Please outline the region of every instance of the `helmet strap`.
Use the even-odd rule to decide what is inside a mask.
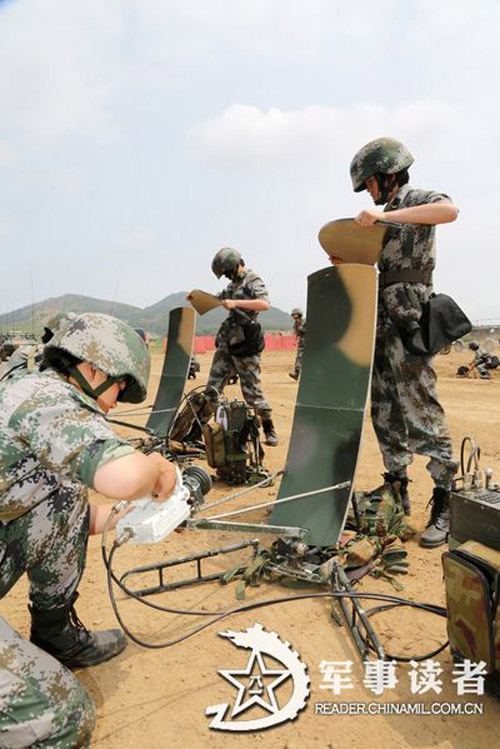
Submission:
[[[120,378],[108,375],[106,380],[96,388],[92,388],[86,379],[77,367],[72,367],[69,374],[75,379],[84,393],[93,399],[97,401],[100,395],[110,388],[114,384],[119,381]]]
[[[377,183],[378,189],[378,196],[376,201],[374,201],[376,205],[384,205],[389,201],[392,192],[397,184],[396,176],[393,174],[388,174],[376,173],[374,177]]]
[[[229,280],[235,282],[241,277],[239,271],[239,263],[238,266],[231,271],[224,273],[225,277]]]

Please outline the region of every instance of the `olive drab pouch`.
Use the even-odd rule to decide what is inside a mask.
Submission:
[[[243,320],[232,328],[228,338],[228,349],[230,354],[238,358],[255,355],[261,353],[265,346],[265,342],[260,323],[255,320]]]
[[[410,353],[425,356],[432,356],[468,333],[472,328],[472,324],[458,304],[450,297],[445,294],[434,294],[422,306],[422,312],[417,326],[412,330],[405,329],[401,334],[404,346]]]
[[[253,420],[249,415],[247,405],[241,401],[234,400],[218,406],[214,416],[214,421],[204,426],[203,431],[207,461],[210,466],[217,469],[217,476],[231,484],[242,484],[249,478],[249,470],[246,466],[253,457],[246,447],[251,435]],[[264,458],[264,453],[260,449],[260,457]]]
[[[211,468],[218,468],[226,465],[226,457],[224,433],[223,427],[220,423],[214,422],[204,425],[203,430],[202,429],[205,446],[207,463]]]
[[[442,557],[445,582],[447,613],[447,626],[451,652],[456,656],[468,659],[475,663],[482,661],[486,662],[486,670],[489,675],[500,671],[500,613],[498,609],[498,597],[500,590],[500,552],[476,541],[468,541],[452,551],[445,552]]]
[[[382,486],[372,491],[355,491],[345,524],[346,528],[354,529],[359,533],[372,537],[379,537],[395,536],[405,541],[415,535],[415,531],[408,523],[404,514],[400,493],[388,483],[384,483]]]

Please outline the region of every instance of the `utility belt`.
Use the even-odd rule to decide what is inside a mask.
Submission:
[[[379,287],[382,289],[398,283],[421,283],[427,285],[432,285],[433,270],[429,269],[424,270],[420,269],[405,269],[407,270],[385,271],[381,271],[379,274]]]

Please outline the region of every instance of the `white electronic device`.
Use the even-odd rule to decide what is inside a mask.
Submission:
[[[134,544],[151,544],[159,542],[167,536],[186,520],[190,516],[192,508],[188,501],[190,497],[189,488],[182,483],[182,477],[179,469],[175,488],[169,498],[163,502],[156,502],[150,497],[133,502],[134,509],[118,521],[116,530],[118,543],[127,540]]]

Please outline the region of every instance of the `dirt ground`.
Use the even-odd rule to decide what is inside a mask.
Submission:
[[[408,666],[397,667],[398,685],[379,698],[363,686],[363,669],[347,631],[331,624],[328,600],[320,598],[267,607],[234,616],[170,648],[148,650],[130,642],[124,654],[95,668],[77,671],[77,676],[94,697],[99,715],[92,745],[101,749],[142,746],[198,749],[208,742],[217,749],[231,746],[246,747],[259,743],[271,749],[378,747],[492,748],[500,731],[499,703],[493,697],[457,696],[451,673],[453,666],[448,650],[436,657],[442,668],[443,693],[410,694]],[[292,644],[309,670],[312,695],[297,720],[260,732],[238,734],[211,730],[205,707],[226,702],[233,705],[237,689],[217,673],[218,669],[244,669],[249,653],[216,634],[226,629],[242,630],[257,622]],[[482,467],[490,465],[500,477],[500,445],[497,434],[500,417],[500,373],[491,381],[456,379],[455,370],[467,357],[461,354],[436,357],[440,397],[445,407],[457,454],[463,436],[472,435],[482,447]],[[445,620],[411,609],[397,609],[373,620],[387,652],[408,655],[430,652],[446,639]],[[281,446],[267,449],[266,464],[271,470],[284,466],[297,386],[288,376],[294,352],[269,352],[263,356],[263,388],[272,405]],[[340,702],[472,702],[484,704],[484,716],[315,715],[315,702]],[[187,531],[152,547],[123,546],[117,553],[116,564],[118,571],[243,540],[234,533]],[[88,559],[78,604],[78,615],[87,626],[98,628],[117,626],[108,596],[99,538],[90,539]],[[133,633],[150,642],[159,643],[174,639],[200,623],[200,618],[157,612],[117,594],[120,610]],[[415,600],[444,604],[441,564],[442,549],[424,550],[418,546],[418,538],[408,542],[410,567],[402,594]],[[155,603],[181,608],[211,611],[236,606],[235,585],[210,584],[153,597]],[[371,423],[366,419],[356,488],[372,488],[378,484],[383,469]],[[412,525],[422,531],[432,486],[423,459],[417,459],[411,468]],[[24,578],[2,603],[2,614],[24,635],[28,635],[27,586]],[[352,687],[336,697],[322,686],[321,661],[352,662]],[[298,591],[264,584],[247,592],[247,601],[290,595]],[[275,496],[277,487],[256,490],[229,507],[265,501]],[[209,560],[207,570],[222,570],[249,556],[246,550],[229,558]],[[388,582],[366,577],[362,589],[393,594]],[[212,355],[200,355],[202,374],[193,384],[204,383]],[[160,356],[155,354],[151,393],[156,390],[161,363]],[[264,510],[245,515],[249,522],[263,521],[267,517]],[[231,490],[220,486],[211,491],[210,502]],[[239,396],[239,387],[228,388],[229,395]],[[247,717],[263,717],[256,712]]]

